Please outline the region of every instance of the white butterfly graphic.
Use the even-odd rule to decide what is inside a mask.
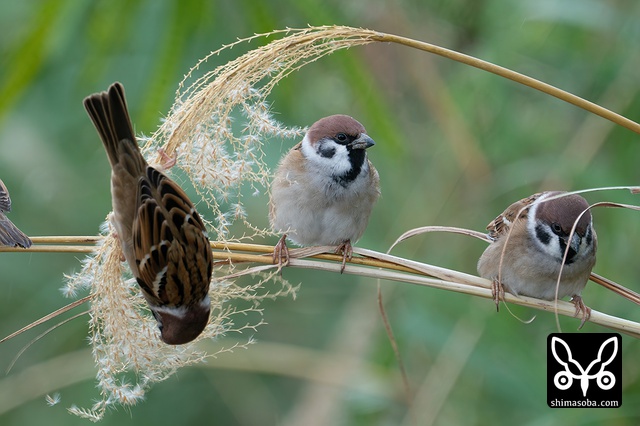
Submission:
[[[618,342],[616,337],[612,337],[603,342],[599,349],[597,358],[588,365],[585,369],[573,358],[571,350],[565,341],[555,336],[552,338],[551,347],[553,355],[557,362],[564,367],[564,370],[557,373],[554,378],[554,385],[561,390],[565,390],[571,387],[573,383],[573,379],[579,379],[583,395],[585,398],[588,389],[590,380],[595,379],[599,388],[603,390],[609,390],[615,385],[616,379],[613,373],[604,370],[614,359],[618,350]],[[605,361],[602,360],[605,348],[611,344],[613,345],[610,357]],[[562,346],[568,358],[566,361],[562,360],[560,355],[556,349],[558,345]],[[572,373],[569,367],[571,362],[581,373],[577,374]],[[591,375],[590,371],[597,365],[599,365],[599,370]]]

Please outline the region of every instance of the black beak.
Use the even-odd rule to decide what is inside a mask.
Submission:
[[[575,231],[570,241],[567,238],[563,238],[566,247],[568,245],[567,258],[567,262],[570,263],[579,251],[582,239],[580,235]]]
[[[375,143],[372,138],[371,138],[365,133],[361,133],[358,138],[352,141],[349,145],[351,149],[366,149],[374,145],[375,145]]]

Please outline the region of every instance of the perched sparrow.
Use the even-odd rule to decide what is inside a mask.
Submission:
[[[4,213],[11,211],[11,200],[7,189],[3,181],[0,179],[0,245],[12,247],[18,247],[29,248],[32,244],[31,240],[10,221]]]
[[[139,150],[128,113],[123,86],[116,82],[105,92],[94,94],[84,99],[84,105],[103,142],[112,168],[111,189],[115,228],[121,242],[124,255],[159,325],[162,340],[168,344],[183,344],[193,340],[202,332],[208,321],[210,313],[210,301],[208,292],[212,271],[212,255],[205,227],[189,198],[177,184],[157,170],[147,164]]]
[[[581,196],[574,194],[548,200],[550,197],[562,194],[562,192],[545,192],[538,193],[514,203],[488,225],[489,236],[493,241],[480,257],[478,264],[478,272],[483,277],[494,281],[494,297],[497,306],[503,287],[514,295],[523,295],[546,300],[555,300],[557,283],[561,266],[566,255],[557,294],[558,299],[569,295],[576,306],[576,314],[583,311],[583,324],[588,318],[590,311],[583,303],[580,294],[586,284],[596,260],[597,239],[587,201]],[[572,228],[577,220],[575,231],[570,238]]]
[[[320,119],[311,126],[302,141],[289,151],[279,164],[271,188],[270,211],[270,223],[276,231],[284,233],[274,251],[274,262],[288,264],[289,256],[285,241],[287,237],[295,243],[303,246],[326,245],[338,245],[336,253],[343,253],[342,271],[344,271],[346,260],[352,256],[351,242],[355,243],[364,232],[373,206],[380,194],[378,173],[367,158],[366,149],[374,145],[374,141],[367,135],[364,127],[357,120],[345,115],[333,115]]]

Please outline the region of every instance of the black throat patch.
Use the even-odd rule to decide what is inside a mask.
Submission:
[[[364,149],[357,149],[353,150],[349,149],[348,153],[349,161],[351,165],[351,169],[345,173],[341,175],[334,175],[333,177],[334,181],[343,187],[345,187],[353,181],[360,175],[364,162],[366,158],[366,153]]]

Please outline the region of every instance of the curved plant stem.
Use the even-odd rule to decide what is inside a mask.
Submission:
[[[347,264],[344,273],[441,289],[489,299],[493,298],[488,280],[469,274],[365,249],[354,248],[354,253],[358,254]],[[265,266],[251,267],[235,272],[233,276],[247,275],[256,271],[256,267],[261,270],[278,267],[272,261],[273,246],[253,244],[212,242],[213,255],[218,261],[232,264],[239,268],[244,263],[261,264]],[[312,269],[340,273],[342,257],[331,253],[336,247],[321,246],[290,250],[290,267]],[[34,244],[30,249],[0,247],[0,251],[26,252],[43,251],[76,253],[93,251],[94,245],[60,245],[66,242],[73,244],[80,242],[99,242],[102,237],[91,237],[77,236],[61,237],[31,237]],[[546,301],[522,296],[518,297],[505,293],[505,302],[529,307],[570,317],[575,316],[575,307],[572,303],[564,301]],[[640,323],[609,315],[592,309],[590,322],[636,337],[640,339]],[[58,245],[42,245],[46,242],[52,242]]]
[[[602,117],[639,134],[640,132],[640,124],[623,116],[589,101],[548,84],[528,76],[474,57],[435,45],[400,36],[378,32],[372,39],[382,42],[390,42],[425,51],[490,72],[518,83],[535,89],[581,108],[587,111]]]

